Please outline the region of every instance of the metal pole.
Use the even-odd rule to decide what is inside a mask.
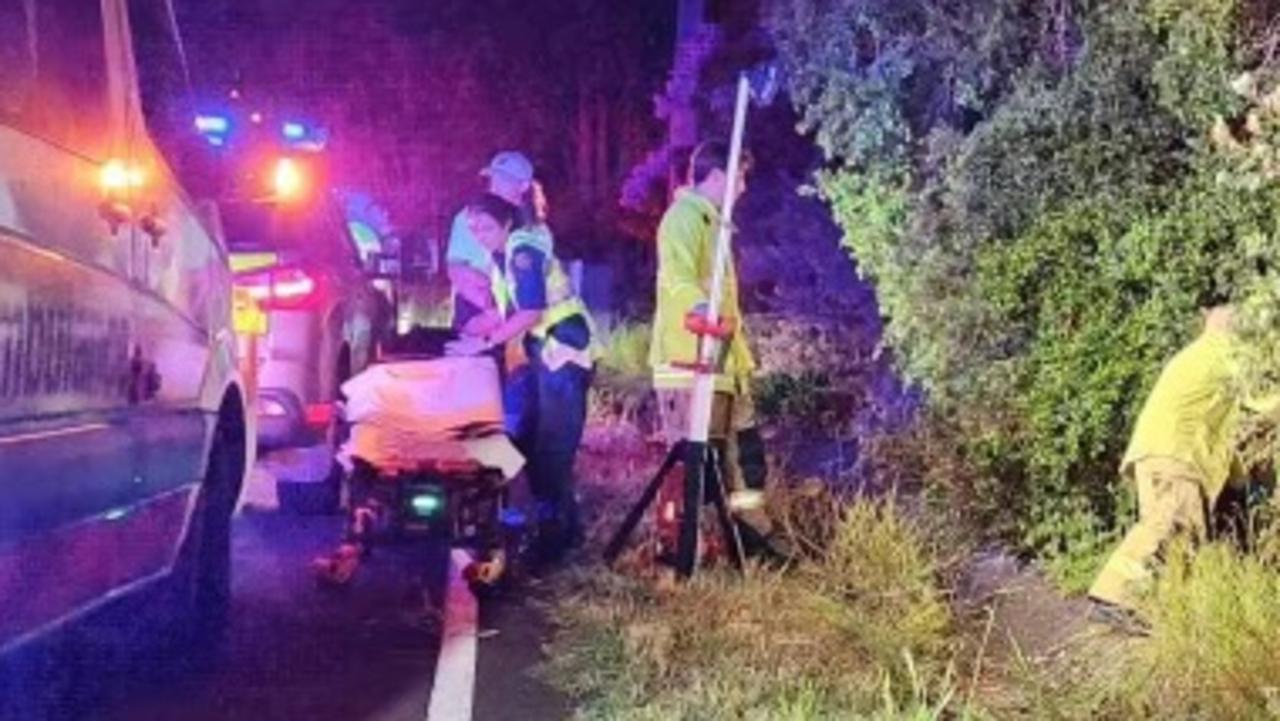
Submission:
[[[733,210],[735,205],[746,114],[750,99],[750,86],[748,77],[744,72],[739,79],[727,174],[725,196],[721,213],[707,314],[708,325],[714,326],[719,320],[724,278],[730,254]],[[708,438],[716,372],[714,363],[719,353],[719,338],[704,335],[703,352],[698,364],[704,369],[697,372],[693,392],[688,440],[695,443],[706,443]]]
[[[695,375],[689,427],[685,452],[684,516],[681,521],[676,564],[677,576],[688,579],[696,568],[700,541],[700,510],[705,494],[705,484],[709,469],[706,464],[717,462],[708,445],[709,431],[717,371],[715,361],[719,353],[719,339],[712,335],[703,335],[701,355]],[[732,215],[737,193],[737,183],[746,113],[750,98],[750,85],[746,73],[740,75],[723,204],[721,212],[707,313],[708,325],[714,327],[719,319],[719,311],[732,234]]]

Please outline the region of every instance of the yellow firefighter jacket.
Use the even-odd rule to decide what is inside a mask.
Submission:
[[[1273,413],[1280,404],[1280,397],[1256,400],[1243,398],[1230,334],[1222,331],[1207,330],[1171,359],[1162,371],[1141,412],[1122,463],[1123,475],[1131,477],[1134,464],[1144,458],[1161,457],[1183,461],[1202,473],[1202,485],[1206,500],[1212,504],[1233,475],[1236,435],[1241,412],[1244,407],[1263,413]]]
[[[678,191],[676,200],[663,216],[658,232],[658,268],[656,286],[656,309],[649,357],[655,388],[682,388],[692,385],[693,373],[674,367],[673,363],[695,363],[698,359],[698,338],[684,327],[685,316],[697,306],[708,302],[720,219],[719,209],[706,198],[689,189]],[[720,315],[733,319],[735,333],[721,349],[716,387],[720,392],[739,392],[756,366],[748,345],[739,302],[735,268],[731,257],[724,278]]]

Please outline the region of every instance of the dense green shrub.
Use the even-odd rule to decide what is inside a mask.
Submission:
[[[799,0],[777,0],[771,22],[794,80],[793,98],[833,164],[816,178],[864,278],[873,282],[900,370],[929,394],[928,423],[955,436],[941,444],[935,431],[914,434],[951,457],[921,463],[927,483],[960,493],[984,522],[1045,556],[1071,582],[1085,579],[1124,505],[1113,480],[1138,407],[1165,359],[1195,333],[1197,300],[1214,287],[1233,290],[1245,305],[1254,379],[1262,386],[1279,362],[1275,310],[1280,295],[1270,269],[1279,267],[1276,130],[1267,109],[1280,103],[1256,92],[1232,92],[1232,82],[1254,46],[1244,33],[1237,0],[1120,0],[1109,2],[985,2],[958,14],[941,2],[882,3],[846,0],[818,21]],[[969,88],[948,95],[956,112],[938,112],[939,86]],[[1244,131],[1233,134],[1221,117],[1234,117],[1253,107]],[[1000,50],[978,38],[1018,38]]]

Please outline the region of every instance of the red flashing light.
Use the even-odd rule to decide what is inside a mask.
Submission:
[[[306,178],[303,170],[296,161],[290,158],[281,158],[275,164],[272,178],[273,186],[277,198],[284,200],[293,200],[298,198],[306,192]]]

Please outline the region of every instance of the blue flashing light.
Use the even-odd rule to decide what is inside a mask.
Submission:
[[[503,526],[510,528],[524,528],[528,523],[527,516],[520,510],[516,508],[507,508],[502,512],[500,521]]]
[[[214,147],[223,147],[226,141],[224,137],[218,136],[208,136],[206,139],[209,144]]]
[[[227,133],[230,128],[230,122],[228,118],[222,116],[210,115],[201,115],[196,117],[195,124],[197,131],[202,134],[211,135],[221,135]]]
[[[302,140],[306,138],[307,134],[307,127],[301,123],[289,121],[284,123],[282,127],[282,135],[288,140]]]

